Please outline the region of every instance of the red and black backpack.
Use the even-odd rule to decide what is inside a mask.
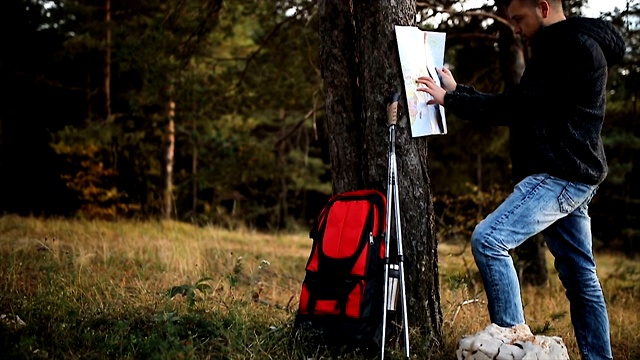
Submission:
[[[374,190],[359,190],[337,194],[326,203],[318,218],[317,223],[310,232],[310,237],[313,241],[311,252],[306,267],[306,272],[301,291],[299,308],[295,321],[295,328],[319,337],[322,343],[332,345],[344,345],[360,347],[370,347],[378,342],[381,335],[382,315],[383,311],[384,243],[386,200],[381,192]]]

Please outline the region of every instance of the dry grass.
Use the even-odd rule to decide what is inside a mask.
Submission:
[[[449,344],[461,336],[479,331],[490,322],[486,308],[486,298],[482,290],[482,284],[469,249],[465,249],[461,256],[459,246],[453,246],[445,243],[440,245],[441,301],[445,324],[445,336]],[[640,341],[640,319],[636,308],[640,305],[640,264],[635,257],[627,257],[623,254],[600,253],[596,255],[599,276],[607,299],[610,321],[613,352],[616,359],[640,359],[640,350],[637,345]],[[547,263],[549,271],[549,280],[544,287],[525,287],[522,294],[525,307],[525,316],[534,333],[562,337],[567,346],[572,360],[580,358],[571,323],[568,302],[564,294],[564,290],[553,267],[553,257],[547,251]],[[464,305],[460,305],[466,300],[477,300]]]
[[[0,322],[0,345],[10,357],[99,358],[184,358],[269,359],[321,357],[321,349],[307,349],[289,336],[310,245],[307,235],[267,235],[245,230],[231,231],[172,222],[98,222],[7,216],[0,218],[0,315],[6,315]],[[453,358],[456,342],[461,336],[479,331],[489,323],[482,286],[468,248],[444,242],[440,245],[441,300],[444,322],[444,355],[422,354],[420,339],[412,339],[413,353],[423,358]],[[640,356],[636,346],[640,332],[637,309],[640,304],[640,265],[635,260],[612,254],[598,254],[600,274],[608,298],[615,359],[634,359]],[[556,274],[552,270],[550,282],[544,288],[526,288],[523,295],[528,322],[535,332],[563,337],[573,358],[579,358],[568,314],[568,305]],[[172,289],[185,295],[166,296]],[[18,316],[25,324],[15,324]]]

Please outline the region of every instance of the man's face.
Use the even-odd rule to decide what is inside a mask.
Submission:
[[[536,6],[532,6],[527,0],[513,0],[508,7],[507,11],[514,24],[514,31],[526,40],[530,40],[541,29],[543,22],[542,11],[540,5]]]

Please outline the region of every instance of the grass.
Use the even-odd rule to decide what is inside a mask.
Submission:
[[[0,218],[0,350],[3,358],[128,359],[286,359],[330,358],[326,349],[310,347],[290,335],[311,242],[306,235],[267,235],[245,230],[232,231],[173,222],[106,222],[5,216]],[[441,302],[444,319],[444,346],[436,353],[426,353],[422,339],[411,338],[412,354],[421,359],[454,359],[457,340],[464,335],[474,333],[489,324],[486,302],[473,260],[467,248],[441,240],[439,251],[441,283]],[[639,359],[640,323],[636,310],[640,305],[640,264],[635,260],[618,254],[597,254],[599,272],[609,304],[614,357],[618,359]],[[552,269],[549,283],[544,288],[524,288],[523,295],[528,322],[535,333],[563,337],[573,360],[579,357],[569,317],[568,304],[556,274]],[[339,358],[358,359],[358,354],[347,354]],[[400,349],[391,354],[390,358],[399,358]]]

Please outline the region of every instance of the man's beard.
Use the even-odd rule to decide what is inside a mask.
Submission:
[[[540,31],[543,27],[543,18],[540,16],[536,14],[536,20],[535,18],[536,23],[536,27],[535,32],[534,30],[530,36],[529,36],[522,34],[521,35],[524,41],[530,42]]]

